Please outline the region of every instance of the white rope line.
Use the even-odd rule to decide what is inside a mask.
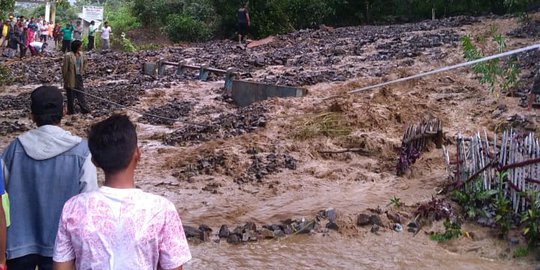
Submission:
[[[536,44],[530,46],[490,56],[467,62],[461,63],[456,65],[450,66],[445,67],[427,72],[422,73],[411,76],[398,79],[378,84],[357,89],[348,92],[348,94],[352,94],[384,86],[397,83],[411,80],[443,72],[468,66],[491,60],[508,56],[532,50],[536,49],[540,49],[540,44]]]
[[[178,119],[171,118],[157,115],[139,111],[128,107],[128,106],[123,105],[109,100],[89,93],[87,91],[83,91],[79,89],[71,89],[82,94],[99,100],[119,107],[136,113],[141,115],[170,121],[174,122],[178,122],[186,124],[194,125],[195,126],[206,127],[208,126],[204,125]]]

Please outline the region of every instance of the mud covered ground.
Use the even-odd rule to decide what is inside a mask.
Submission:
[[[406,226],[418,204],[429,201],[448,183],[441,151],[433,149],[422,156],[403,177],[396,177],[395,166],[402,136],[407,125],[437,116],[443,122],[447,145],[450,149],[458,131],[466,134],[485,129],[493,133],[508,125],[538,133],[539,113],[519,107],[521,98],[491,95],[470,70],[465,69],[352,95],[345,93],[357,88],[407,76],[464,61],[458,41],[462,35],[485,33],[494,25],[505,33],[530,33],[513,18],[479,18],[459,17],[439,21],[391,26],[369,26],[332,29],[307,30],[276,37],[272,43],[244,50],[232,41],[221,41],[129,54],[122,53],[90,54],[90,72],[85,82],[88,92],[142,112],[179,120],[166,120],[121,109],[105,102],[89,98],[93,116],[66,117],[65,128],[83,137],[88,125],[114,112],[126,112],[137,122],[140,142],[144,157],[138,169],[137,184],[145,190],[166,196],[176,204],[184,223],[195,228],[194,234],[213,229],[206,243],[191,242],[194,260],[188,265],[189,269],[329,268],[348,269],[418,268],[423,269],[532,269],[537,264],[534,257],[512,260],[512,252],[519,244],[497,239],[494,231],[471,224],[464,225],[475,236],[439,244],[428,239],[426,233],[443,228],[440,222],[424,224],[417,234],[393,231],[391,218],[383,213],[380,228],[357,226],[357,215],[374,208],[401,215]],[[157,80],[140,74],[140,64],[160,58],[221,68],[234,67],[246,80],[308,87],[309,95],[302,98],[270,100],[244,108],[237,108],[224,93],[222,77],[211,77],[209,82],[195,81],[196,74],[166,76]],[[28,93],[40,83],[59,84],[60,55],[53,53],[49,57],[6,61],[15,76],[14,84],[3,88],[0,94],[0,146],[4,146],[17,135],[33,126],[28,119]],[[296,236],[232,246],[223,241],[215,243],[220,227],[225,224],[233,231],[242,225],[240,236],[251,229],[244,227],[251,222],[257,226],[277,224],[301,224],[329,208],[335,208],[337,231],[323,229],[311,236]],[[534,52],[517,57],[523,69],[520,92],[524,93],[530,85],[538,54]],[[510,49],[538,43],[538,35],[524,35],[506,40]],[[387,205],[395,195],[406,205],[399,212]],[[320,151],[336,151],[350,148],[360,151],[323,155]],[[517,239],[523,246],[524,240],[517,235]]]

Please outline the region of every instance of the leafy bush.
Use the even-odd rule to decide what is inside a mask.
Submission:
[[[294,28],[299,29],[303,28],[316,27],[321,24],[322,24],[325,19],[336,12],[330,5],[331,1],[321,0],[314,0],[310,1],[300,0],[288,0],[287,14],[290,21]]]
[[[463,234],[460,224],[451,221],[447,219],[444,222],[445,231],[442,233],[433,233],[430,237],[431,240],[439,242],[445,242],[455,238],[457,238]]]
[[[482,217],[486,216],[484,206],[489,205],[494,196],[498,193],[498,190],[492,190],[482,191],[482,183],[480,179],[476,179],[471,183],[466,183],[463,191],[455,190],[452,194],[453,199],[459,203],[463,207],[465,215],[468,218],[473,219],[477,217]]]
[[[150,27],[157,28],[162,27],[168,25],[168,19],[169,15],[174,14],[180,11],[184,10],[186,0],[150,0],[152,1],[144,0],[133,0],[132,14],[137,17],[142,24],[146,27]]]
[[[137,50],[137,49],[133,43],[132,43],[130,39],[127,38],[125,33],[122,33],[121,36],[121,40],[122,50],[125,52],[136,52]]]
[[[480,83],[488,85],[489,91],[497,93],[501,91],[510,91],[518,85],[519,71],[515,58],[510,57],[503,60],[499,58],[476,64],[472,66],[473,71],[480,76]],[[493,46],[497,48],[496,53],[504,52],[506,45],[505,38],[500,34],[496,28],[492,28],[488,35],[481,35],[476,37],[474,43],[471,37],[467,36],[462,37],[462,45],[464,52],[464,56],[467,61],[471,61],[479,59],[489,54],[494,53],[485,49]]]
[[[492,207],[495,211],[495,222],[499,228],[502,236],[506,235],[512,226],[512,222],[513,212],[511,206],[511,202],[505,195],[503,189],[504,184],[507,179],[508,174],[505,170],[505,172],[501,172],[497,174],[498,186],[498,193],[494,199],[492,203]]]
[[[10,69],[3,64],[0,64],[0,86],[10,84],[13,80],[13,79],[9,70]]]
[[[521,218],[521,222],[524,227],[523,233],[527,239],[529,248],[536,248],[540,239],[540,232],[539,228],[540,224],[540,203],[539,196],[538,192],[531,191],[529,194],[526,194],[529,199],[530,203],[530,208],[522,214]]]
[[[182,14],[180,15],[169,15],[168,20],[167,18],[168,24],[164,28],[165,33],[171,40],[175,42],[184,41],[205,41],[211,38],[212,34],[212,30],[204,23],[196,19],[190,15]]]
[[[132,4],[128,2],[124,5],[117,7],[112,7],[109,5],[105,5],[106,14],[106,18],[114,32],[120,33],[123,32],[127,32],[133,29],[140,28],[141,24],[137,17],[132,14]]]

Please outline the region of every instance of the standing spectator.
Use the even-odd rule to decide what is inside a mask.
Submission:
[[[37,31],[36,29],[35,34],[34,40],[39,40],[41,37],[41,32],[43,24],[42,20],[40,19],[38,19],[36,23],[37,27]]]
[[[165,198],[145,192],[135,187],[134,178],[136,168],[141,158],[141,153],[137,145],[137,136],[135,127],[126,115],[114,115],[109,118],[92,126],[89,132],[89,147],[96,165],[105,172],[105,184],[98,191],[82,194],[71,199],[64,206],[55,245],[54,262],[55,269],[97,269],[101,270],[130,269],[169,269],[180,270],[186,262],[192,258],[179,215],[174,204]]]
[[[88,37],[87,51],[91,51],[94,49],[95,43],[95,34],[96,30],[95,25],[95,21],[91,21],[89,26]]]
[[[104,25],[101,30],[101,42],[102,50],[109,50],[110,48],[110,36],[112,32],[112,30],[110,26],[109,27],[108,22],[105,22]]]
[[[73,38],[73,40],[82,40],[82,36],[83,28],[81,21],[77,21],[76,26],[74,29]]]
[[[82,51],[82,42],[79,40],[75,40],[71,45],[71,52],[66,53],[64,57],[62,69],[62,73],[64,81],[64,87],[66,91],[67,99],[67,110],[70,115],[75,113],[74,106],[74,99],[77,98],[81,109],[81,113],[86,114],[90,112],[85,100],[83,81],[83,75],[85,74],[87,65],[87,60]]]
[[[28,28],[34,33],[36,33],[37,32],[39,28],[34,18],[32,17],[28,25]]]
[[[53,35],[54,43],[54,47],[55,49],[59,47],[58,46],[60,42],[62,39],[62,33],[61,35],[60,30],[61,28],[59,23],[55,24],[52,35]]]
[[[19,43],[20,57],[21,59],[26,56],[27,49],[30,42],[27,42],[33,38],[33,35],[29,35],[29,33],[31,33],[28,28],[21,26],[24,24],[20,23],[20,29],[22,29],[21,34],[19,39]]]
[[[3,35],[4,21],[4,20],[0,18],[0,45],[4,43],[5,36]],[[3,49],[3,46],[2,47]]]
[[[47,22],[44,22],[42,26],[41,25],[40,34],[40,42],[45,43],[47,42],[47,39],[49,31],[49,26]]]
[[[11,25],[11,20],[6,20],[6,21],[2,26],[2,37],[0,45],[3,51],[3,49],[8,46],[9,40],[9,33]]]
[[[63,206],[68,199],[82,192],[97,190],[97,182],[96,169],[92,162],[87,142],[80,137],[74,136],[60,127],[64,109],[62,92],[57,87],[49,86],[41,86],[34,90],[30,96],[32,119],[38,127],[19,136],[9,144],[1,157],[5,164],[3,173],[7,191],[10,196],[10,214],[11,224],[7,230],[7,265],[9,270],[33,270],[38,266],[40,270],[52,269],[52,259],[55,239]]]
[[[248,4],[246,3],[243,7],[239,8],[237,12],[238,35],[240,45],[242,42],[243,38],[245,38],[249,30],[250,24],[251,24],[248,9]]]
[[[64,52],[65,53],[70,51],[72,41],[73,37],[74,27],[69,23],[67,23],[65,27],[64,27],[59,31],[62,35],[62,52]]]
[[[20,45],[22,41],[21,38],[22,34],[20,28],[16,26],[14,26],[10,28],[10,32],[8,34],[9,38],[7,54],[3,54],[6,56],[9,57],[13,57],[17,54],[17,49]]]
[[[48,22],[48,39],[51,39],[52,41],[53,35],[53,22],[51,21],[52,22]]]

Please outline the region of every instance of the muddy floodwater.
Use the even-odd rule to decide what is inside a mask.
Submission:
[[[497,237],[497,230],[466,222],[462,226],[463,236],[445,243],[429,240],[429,234],[444,230],[441,220],[426,220],[414,233],[396,228],[392,218],[397,213],[404,228],[414,219],[417,206],[433,200],[442,200],[457,214],[460,207],[450,202],[444,190],[450,182],[441,150],[431,145],[403,176],[396,176],[396,166],[403,134],[408,125],[431,119],[440,119],[444,129],[444,144],[452,153],[458,132],[466,134],[485,130],[493,135],[507,126],[540,134],[538,110],[523,109],[523,93],[530,85],[540,52],[517,55],[522,70],[521,83],[514,96],[491,94],[468,68],[351,95],[346,93],[357,88],[397,79],[464,61],[460,41],[461,36],[484,34],[495,25],[503,34],[518,33],[507,39],[508,48],[514,49],[535,43],[539,37],[530,34],[514,18],[478,18],[460,17],[431,22],[391,26],[374,26],[305,30],[269,39],[269,43],[243,50],[234,41],[215,41],[130,54],[124,53],[90,54],[90,71],[85,82],[88,93],[113,101],[129,109],[88,97],[92,115],[65,117],[63,128],[83,137],[89,125],[115,112],[126,113],[136,122],[143,157],[136,172],[136,184],[144,190],[165,196],[177,206],[184,225],[191,228],[190,244],[193,258],[184,269],[533,269],[540,264],[533,253],[526,258],[513,258],[513,252],[526,242],[515,230],[511,241]],[[10,85],[0,88],[0,145],[2,149],[19,134],[34,127],[29,120],[28,97],[34,87],[43,83],[59,85],[59,54],[48,57],[5,61],[14,76]],[[233,66],[244,80],[306,87],[309,94],[302,98],[271,99],[239,109],[223,89],[223,77],[212,75],[207,82],[196,81],[196,73],[175,75],[173,70],[167,70],[165,76],[157,78],[140,74],[140,64],[160,58],[225,69]],[[318,224],[304,234],[291,233],[270,239],[232,239],[218,236],[221,225],[227,225],[232,231],[248,223],[252,226],[275,225],[285,234],[278,225],[289,224],[299,221],[317,220]],[[373,226],[358,225],[358,214],[367,212],[379,218]],[[334,221],[326,223],[320,213],[337,213]],[[146,115],[142,118],[141,112],[177,119],[173,121]],[[401,206],[391,205],[392,199],[399,199]],[[540,14],[532,14],[532,20],[536,22]]]
[[[428,239],[405,239],[397,233],[393,235],[381,236],[372,236],[368,235],[363,239],[356,239],[346,238],[336,235],[324,237],[298,237],[293,240],[288,240],[251,244],[231,248],[228,244],[203,244],[192,248],[192,252],[195,258],[188,265],[187,269],[446,269],[473,269],[477,270],[510,269],[533,269],[526,263],[494,260],[482,258],[473,254],[465,255],[451,252],[438,246]]]

